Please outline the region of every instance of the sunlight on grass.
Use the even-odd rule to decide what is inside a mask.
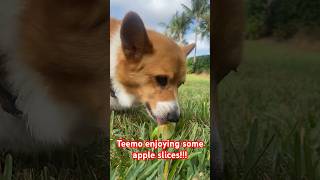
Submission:
[[[128,140],[150,140],[152,132],[157,125],[146,113],[143,107],[125,112],[117,112],[112,114],[111,123],[111,171],[112,179],[124,179],[127,177],[143,179],[147,177],[150,179],[154,179],[157,177],[173,179],[189,179],[193,177],[197,177],[203,179],[208,179],[210,174],[209,165],[210,164],[209,157],[210,152],[209,145],[210,127],[209,116],[209,82],[209,76],[188,75],[186,82],[179,90],[179,98],[181,109],[181,117],[177,126],[177,130],[173,138],[176,140],[204,140],[206,147],[202,149],[188,149],[189,159],[187,160],[161,160],[137,161],[131,159],[131,155],[132,149],[120,149],[116,147],[116,139],[121,138]],[[169,172],[165,173],[166,168]],[[146,150],[145,148],[140,151]]]
[[[320,118],[320,53],[292,48],[285,44],[275,42],[253,41],[246,41],[243,63],[239,68],[238,72],[227,77],[221,84],[219,88],[219,101],[221,118],[223,122],[222,137],[225,150],[225,174],[227,179],[320,179],[320,156],[319,152]]]

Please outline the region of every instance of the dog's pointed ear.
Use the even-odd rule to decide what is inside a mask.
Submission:
[[[196,44],[194,43],[184,46],[181,47],[181,48],[185,55],[186,56],[188,56],[191,51],[195,48]]]
[[[122,48],[125,55],[128,59],[140,60],[144,54],[152,53],[153,48],[151,43],[148,37],[146,29],[142,20],[139,16],[139,15],[134,12],[130,12],[125,15],[125,16],[122,22],[122,23],[120,31],[120,36],[122,44]]]

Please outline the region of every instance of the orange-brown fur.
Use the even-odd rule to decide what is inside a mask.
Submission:
[[[157,102],[164,101],[176,100],[178,91],[178,86],[185,81],[186,71],[186,63],[185,59],[188,52],[193,46],[180,47],[172,40],[152,30],[146,30],[153,47],[152,53],[145,54],[140,61],[131,60],[127,58],[120,48],[118,52],[117,79],[126,89],[129,93],[134,95],[139,98],[138,101],[143,103],[148,102],[153,110],[155,107]],[[159,87],[156,82],[154,77],[160,75],[169,77],[169,84],[164,88]],[[111,18],[110,25],[110,37],[119,27],[122,22]]]
[[[58,101],[70,104],[82,110],[83,114],[88,121],[97,120],[99,122],[80,122],[91,124],[91,126],[98,126],[105,125],[106,121],[106,113],[108,98],[107,93],[108,59],[106,35],[107,29],[107,14],[108,2],[103,0],[95,0],[91,1],[81,0],[70,0],[66,1],[60,0],[26,0],[24,4],[25,7],[21,19],[21,26],[22,32],[20,35],[22,39],[22,44],[20,48],[23,59],[29,67],[40,74],[51,95]]]

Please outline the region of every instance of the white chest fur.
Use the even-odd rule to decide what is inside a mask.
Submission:
[[[19,38],[17,35],[19,34],[18,23],[18,17],[22,6],[19,0],[1,0],[0,5],[0,50],[7,54],[7,59],[6,69],[8,73],[7,81],[12,85],[12,91],[17,97],[16,105],[18,109],[22,111],[24,115],[24,119],[16,119],[2,110],[0,108],[0,148],[20,149],[29,146],[40,144],[61,144],[67,141],[73,122],[77,114],[72,108],[55,101],[48,93],[47,88],[43,82],[40,75],[36,73],[29,67],[23,63],[23,56],[19,55],[17,48],[19,44]]]
[[[116,99],[110,96],[110,103],[111,109],[117,110],[132,107],[136,99],[135,97],[127,92],[120,82],[118,82],[116,75],[117,70],[118,56],[118,52],[121,47],[120,31],[120,27],[110,38],[110,78],[112,81],[111,83],[115,92],[116,97],[118,98]]]

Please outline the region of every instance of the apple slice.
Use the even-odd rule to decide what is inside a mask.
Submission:
[[[169,123],[162,124],[158,125],[159,126],[155,128],[152,134],[152,137],[157,137],[163,139],[170,139],[173,135],[175,131],[176,123],[169,122]]]

